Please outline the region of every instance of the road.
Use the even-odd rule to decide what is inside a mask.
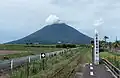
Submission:
[[[41,59],[41,55],[31,55],[33,56],[28,56],[19,58],[12,59],[13,61],[13,67],[15,68],[24,64],[28,62],[29,58],[30,57],[30,60],[33,61],[39,59]],[[6,71],[11,69],[11,60],[4,60],[6,61],[0,62],[0,70],[2,70]],[[70,50],[64,49],[64,50],[51,52],[47,53],[46,52],[46,57],[48,57],[55,54],[57,55],[61,52],[66,52]],[[77,48],[72,48],[74,49],[70,49],[73,50]]]
[[[100,64],[100,65],[86,64],[83,72],[82,76],[79,76],[79,74],[74,77],[77,78],[116,78],[110,73],[112,72],[108,71],[108,69],[104,66],[106,65]]]

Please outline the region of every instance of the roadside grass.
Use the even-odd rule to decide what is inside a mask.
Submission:
[[[109,61],[118,68],[120,69],[120,55],[119,54],[114,52],[115,53],[111,52],[101,52],[100,55],[100,57],[107,59]]]
[[[52,57],[51,57],[44,59],[45,61],[44,67],[45,65],[44,71],[43,68],[43,64],[42,60],[39,60],[29,63],[26,65],[22,67],[17,69],[18,70],[13,71],[13,75],[12,73],[11,78],[27,78],[25,77],[34,78],[67,78],[67,77],[72,70],[76,67],[78,63],[83,63],[91,61],[88,59],[92,58],[90,57],[90,52],[87,50],[91,50],[88,48],[89,49],[85,48],[80,48],[78,49],[70,52],[64,53],[66,54],[62,54]],[[57,75],[57,77],[55,76],[53,76],[57,71],[64,67],[65,65],[65,68],[61,73]],[[88,53],[89,55],[87,55]],[[60,75],[61,74],[61,77]]]
[[[71,54],[72,55],[71,58],[67,58],[65,61],[65,59],[63,60],[59,63],[55,64],[55,67],[54,64],[52,69],[45,72],[44,71],[41,77],[41,72],[40,72],[37,74],[31,77],[32,78],[69,78],[69,77],[73,78],[76,70],[75,68],[79,65],[76,64],[81,64],[82,65],[86,63],[86,62],[90,62],[91,60],[90,50],[89,52],[90,48],[80,48],[76,50],[76,54],[74,50]],[[64,66],[66,67],[62,70],[63,71],[58,74],[54,76],[51,76],[52,72],[54,75],[60,68],[64,67]],[[79,67],[79,71],[82,71],[82,66],[80,69]],[[72,60],[72,61],[70,64],[69,61]],[[47,74],[48,72],[48,76]]]
[[[92,61],[92,53],[91,48],[89,48],[84,51],[86,51],[85,58],[84,56],[85,63],[91,63]]]
[[[53,72],[54,69],[54,72],[56,68],[60,68],[57,66],[61,66],[60,67],[64,65],[64,63],[59,63],[62,61],[64,61],[66,63],[68,62],[63,60],[66,60],[72,57],[71,53],[68,52],[68,53],[61,55],[55,56],[48,59],[49,58],[44,59],[45,61],[45,68],[43,71],[43,65],[42,60],[38,61],[35,61],[22,67],[16,71],[14,71],[11,77],[12,78],[25,78],[27,76],[34,78],[34,77],[37,78],[36,75],[38,73],[40,73],[38,78],[45,78],[45,76]],[[28,72],[29,74],[30,75],[27,74]]]

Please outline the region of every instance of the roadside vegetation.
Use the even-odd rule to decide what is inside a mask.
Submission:
[[[68,48],[76,48],[77,46],[73,44],[68,44],[54,45],[47,45],[33,44],[4,44],[0,45],[0,50],[4,51],[8,51],[12,52],[13,51],[17,51],[15,53],[11,54],[6,54],[8,53],[0,55],[0,60],[6,60],[14,58],[25,57],[23,56],[34,55],[42,53],[40,52],[45,52],[43,53],[47,52],[51,52],[60,50]]]
[[[16,45],[12,45],[8,44],[10,45],[6,44],[2,44],[1,46],[0,44],[0,50],[4,52],[4,54],[0,54],[0,60],[7,60],[13,58],[17,58],[26,56],[30,55],[34,55],[39,54],[42,52],[50,52],[62,50],[64,48],[56,48],[55,45],[36,45],[32,46],[34,45],[28,45],[30,46],[23,44],[20,45],[19,43],[19,45],[15,44]],[[7,51],[11,51],[9,52],[16,51],[15,53],[11,54],[7,53],[9,54],[5,53]]]
[[[117,38],[116,36],[116,41],[112,42],[107,42],[107,38],[108,39],[110,38],[106,36],[104,36],[104,40],[102,41],[100,41],[100,45],[103,50],[101,51],[100,56],[100,57],[106,59],[115,66],[120,69],[120,41],[117,40]]]
[[[12,74],[10,74],[11,78],[28,78],[26,77],[33,78],[68,78],[74,74],[75,70],[75,69],[78,65],[79,64],[83,64],[87,62],[90,62],[90,60],[87,60],[91,58],[90,56],[90,52],[89,50],[91,49],[87,48],[80,48],[78,49],[73,51],[67,52],[63,54],[62,53],[56,56],[51,57],[43,59],[34,61],[25,65],[26,66],[21,66],[21,67],[17,69],[12,71]],[[43,66],[43,61],[44,59],[44,64]],[[82,72],[82,67],[81,70]]]
[[[8,45],[4,44],[6,45],[0,45],[0,48],[1,50],[20,51],[19,53],[11,54],[1,55],[0,58],[2,60],[8,59],[17,58],[30,55],[40,54],[42,52],[47,52],[56,51],[64,49],[79,47],[79,49],[62,54],[62,53],[56,56],[52,56],[48,58],[44,58],[44,62],[43,64],[43,59],[29,62],[27,64],[23,65],[22,66],[12,70],[13,71],[9,73],[8,78],[72,78],[77,70],[82,72],[83,70],[83,65],[86,63],[90,63],[91,61],[91,50],[90,45],[72,45],[68,44],[56,45],[25,45]]]
[[[104,52],[100,53],[100,56],[103,58],[107,59],[109,61],[115,66],[120,69],[120,54],[115,52]]]

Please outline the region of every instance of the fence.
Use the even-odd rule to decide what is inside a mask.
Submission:
[[[102,61],[114,74],[117,78],[120,78],[120,70],[107,60],[106,59],[102,59]]]

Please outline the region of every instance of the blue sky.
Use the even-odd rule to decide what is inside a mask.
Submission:
[[[61,19],[59,20],[61,20],[75,28],[81,32],[82,32],[92,37],[94,34],[94,30],[95,26],[93,26],[94,21],[100,18],[104,19],[104,23],[98,27],[98,29],[100,33],[100,38],[101,38],[105,35],[106,35],[111,38],[109,39],[111,40],[115,40],[115,38],[117,35],[119,40],[120,36],[119,34],[120,26],[119,28],[120,22],[120,0],[1,0],[0,3],[0,43],[6,42],[14,40],[19,39],[40,29],[46,25],[46,23],[45,21],[48,16],[52,14],[55,15]]]

